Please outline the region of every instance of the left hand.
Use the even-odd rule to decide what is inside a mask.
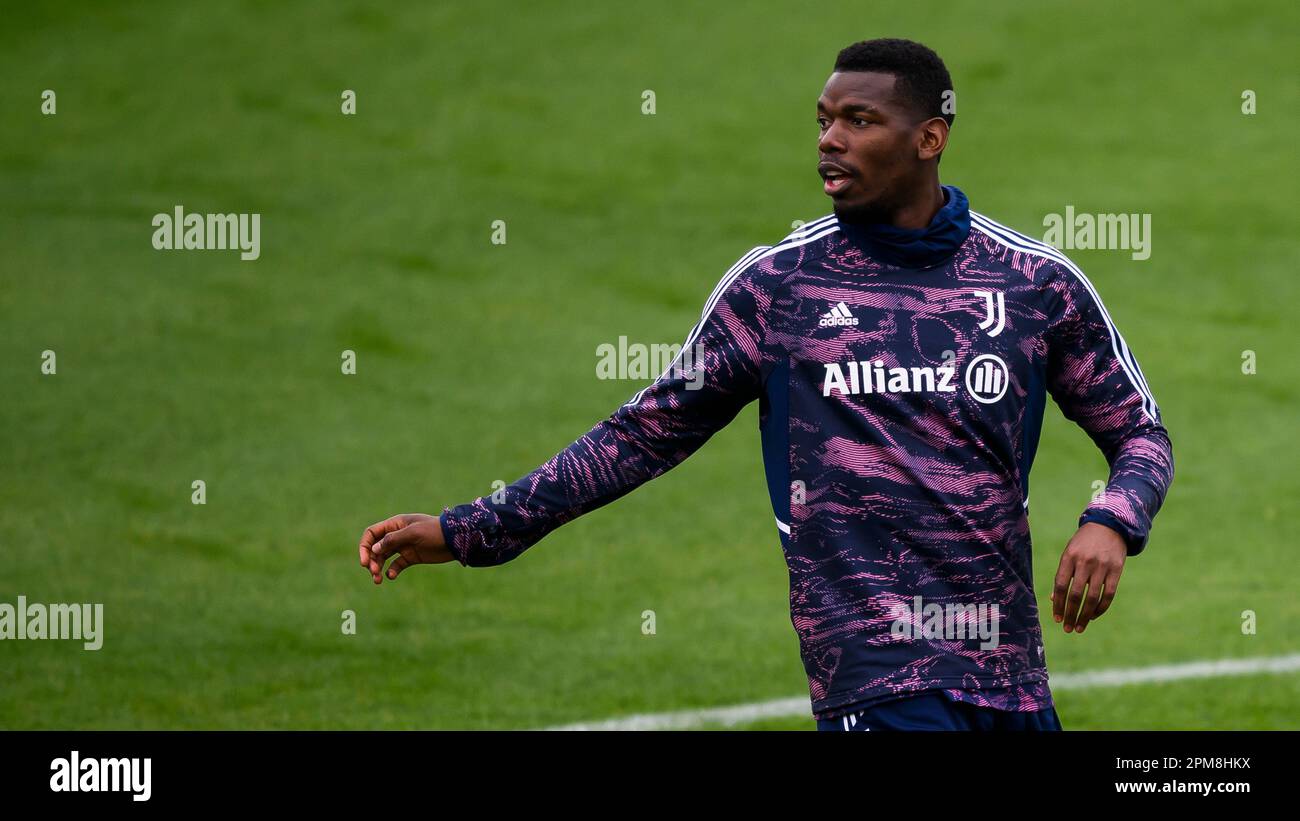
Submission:
[[[1122,536],[1106,526],[1089,521],[1081,527],[1071,539],[1061,557],[1051,597],[1054,618],[1057,623],[1064,621],[1064,631],[1082,633],[1089,621],[1099,618],[1107,611],[1115,595],[1127,554],[1127,546]]]

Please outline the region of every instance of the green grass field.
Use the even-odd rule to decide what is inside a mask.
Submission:
[[[643,383],[595,379],[596,346],[609,341],[681,342],[720,275],[743,253],[831,210],[816,178],[814,103],[839,48],[870,36],[910,36],[936,48],[954,73],[959,112],[941,175],[968,193],[975,209],[1037,236],[1046,212],[1150,212],[1152,258],[1137,263],[1125,251],[1074,251],[1142,363],[1174,442],[1178,474],[1145,554],[1129,561],[1113,610],[1079,637],[1045,624],[1051,673],[1300,652],[1296,575],[1299,244],[1291,186],[1297,175],[1296,5],[1176,3],[926,3],[745,6],[643,3],[623,13],[584,3],[434,3],[382,10],[372,3],[233,3],[197,10],[160,3],[80,3],[9,12],[0,33],[0,385],[1,602],[103,602],[104,648],[86,653],[77,642],[0,641],[0,728],[519,728],[742,703],[807,693],[787,603],[787,575],[763,484],[755,406],[671,474],[553,534],[514,563],[494,569],[418,568],[376,590],[355,560],[363,527],[396,511],[437,512],[522,476],[624,402]],[[1058,709],[1066,728],[1300,728],[1300,673],[1058,692]],[[1052,405],[1033,475],[1035,569],[1041,609],[1060,554],[1106,463]],[[181,204],[190,212],[260,212],[261,259],[243,263],[236,252],[153,250],[151,217]],[[760,728],[812,729],[808,717],[754,724]],[[357,115],[340,114],[342,90],[357,91]],[[508,244],[490,244],[493,220],[507,221]],[[57,92],[57,114],[41,115],[42,90]],[[657,635],[641,635],[642,611],[657,612]],[[193,480],[207,482],[207,504],[190,504]],[[342,635],[341,611],[357,613],[357,635]],[[344,349],[357,352],[357,374],[339,372]],[[42,351],[57,353],[57,375],[41,374]],[[1258,113],[1240,112],[1243,90],[1257,92]],[[1242,351],[1257,352],[1258,373],[1242,374]],[[656,114],[640,113],[644,89],[656,91]],[[1242,635],[1244,610],[1257,613],[1257,634]]]

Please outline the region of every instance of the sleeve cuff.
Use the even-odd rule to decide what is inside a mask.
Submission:
[[[462,552],[456,548],[456,526],[451,515],[451,508],[449,507],[443,510],[439,517],[439,521],[445,543],[452,556],[463,566],[469,566]]]

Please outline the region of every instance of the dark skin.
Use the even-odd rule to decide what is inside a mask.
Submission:
[[[848,222],[884,223],[907,229],[925,228],[945,202],[939,182],[937,158],[947,145],[948,123],[940,117],[924,118],[894,95],[894,75],[874,72],[836,72],[830,76],[817,103],[819,172],[824,178],[832,165],[847,173],[847,186],[831,194],[836,215]]]
[[[942,117],[925,117],[894,93],[896,78],[890,74],[874,72],[836,72],[830,76],[817,103],[819,172],[826,181],[837,217],[848,222],[885,223],[910,230],[926,227],[945,202],[938,175],[938,157],[947,145],[949,126]],[[1128,551],[1119,533],[1098,523],[1086,523],[1073,535],[1061,557],[1052,590],[1053,616],[1066,633],[1079,632],[1110,609]],[[397,578],[406,568],[418,564],[440,564],[452,561],[438,517],[425,514],[400,514],[369,526],[359,542],[359,562],[376,584]]]

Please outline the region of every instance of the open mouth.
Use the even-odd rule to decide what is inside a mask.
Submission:
[[[850,179],[846,176],[828,176],[824,178],[824,192],[829,195],[833,196],[841,192],[848,186]]]
[[[834,196],[843,192],[851,182],[852,176],[848,171],[832,163],[821,163],[817,168],[824,181],[824,191],[827,195]]]

